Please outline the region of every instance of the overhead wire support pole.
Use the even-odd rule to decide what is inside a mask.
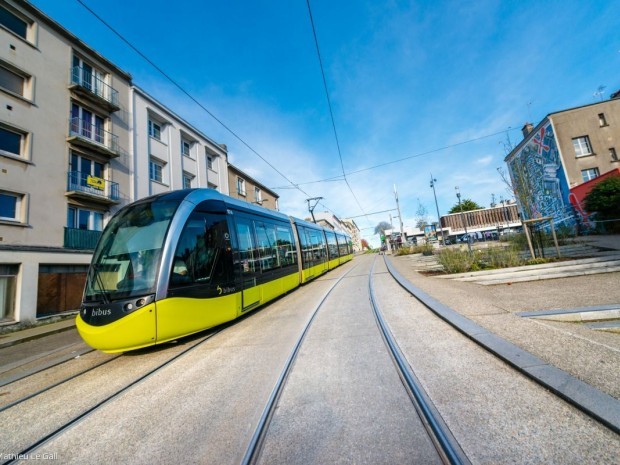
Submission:
[[[307,203],[308,201],[308,208],[310,212],[314,223],[316,224],[316,222],[313,211],[314,211],[315,208],[319,201],[323,199],[323,197],[315,197],[313,198],[306,199]],[[314,203],[315,204],[311,206],[310,203],[312,201],[316,202]]]

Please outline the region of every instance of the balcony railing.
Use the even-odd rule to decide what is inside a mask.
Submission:
[[[119,187],[118,183],[76,171],[72,171],[68,173],[67,191],[83,193],[89,196],[93,196],[113,202],[119,201]]]
[[[102,79],[94,74],[93,74],[92,70],[86,69],[80,66],[74,66],[71,70],[71,84],[75,85],[84,90],[88,93],[106,102],[110,106],[109,110],[115,110],[119,109],[119,95],[118,91],[109,85]]]
[[[85,230],[65,227],[64,236],[64,247],[69,249],[84,250],[94,250],[95,247],[102,233],[101,231]]]
[[[69,137],[74,138],[78,141],[85,142],[92,148],[99,148],[105,150],[105,153],[114,156],[118,156],[119,152],[118,136],[108,131],[104,130],[100,124],[91,122],[87,119],[77,117],[69,118]]]

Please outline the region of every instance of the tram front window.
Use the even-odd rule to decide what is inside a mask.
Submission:
[[[175,201],[155,201],[129,206],[117,214],[105,229],[95,251],[86,284],[85,302],[107,301],[141,295],[151,294],[155,292],[157,278],[165,236],[173,216],[179,203]]]

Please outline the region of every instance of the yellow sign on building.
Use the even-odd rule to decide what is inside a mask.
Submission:
[[[100,190],[104,190],[105,186],[105,180],[101,178],[89,175],[87,178],[87,184],[90,186]]]

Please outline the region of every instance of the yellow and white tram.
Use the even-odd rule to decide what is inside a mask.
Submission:
[[[347,235],[329,230],[308,222],[228,197],[210,189],[191,189],[170,192],[143,199],[121,209],[105,228],[94,253],[85,288],[81,310],[75,321],[80,335],[91,347],[107,352],[123,352],[166,342],[230,321],[353,258],[351,240]]]

